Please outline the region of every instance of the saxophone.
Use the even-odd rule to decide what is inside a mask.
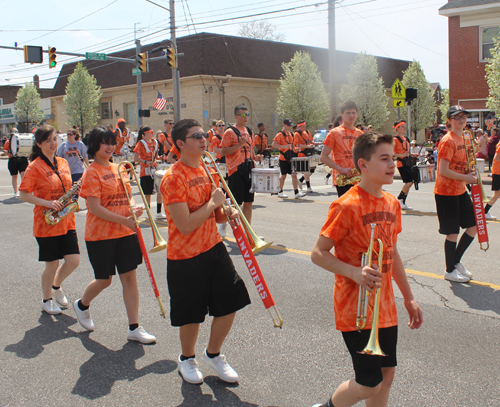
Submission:
[[[337,186],[341,187],[358,182],[361,180],[361,175],[356,168],[352,168],[352,177],[349,178],[345,175],[340,173],[336,176],[336,180]]]
[[[64,207],[60,210],[48,209],[43,212],[44,214],[46,223],[50,225],[55,225],[59,223],[65,216],[72,212],[78,212],[79,208],[77,194],[81,186],[82,181],[84,177],[82,177],[62,196],[58,200]],[[78,153],[79,157],[82,161],[87,170],[88,167],[80,153]]]

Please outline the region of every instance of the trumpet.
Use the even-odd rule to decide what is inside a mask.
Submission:
[[[365,348],[357,353],[371,355],[386,356],[382,350],[379,343],[379,318],[380,296],[380,288],[376,288],[375,295],[372,317],[372,325],[369,340]],[[370,294],[367,290],[360,286],[359,288],[356,324],[358,331],[362,330],[366,325],[367,319],[368,305],[370,298]],[[367,252],[363,253],[362,258],[362,267],[367,266],[371,267],[372,261],[372,255],[374,251],[375,241],[374,234],[376,226],[376,223],[371,223],[371,234],[369,246]],[[379,245],[378,258],[378,264],[379,270],[382,270],[383,250],[383,244],[380,239],[376,239]]]
[[[118,174],[123,186],[126,197],[130,207],[132,216],[136,225],[138,239],[141,249],[150,281],[156,298],[159,304],[161,315],[165,318],[166,315],[155,279],[147,251],[145,245],[141,229],[137,218],[131,206],[131,197],[127,190],[126,185],[131,183],[129,175],[132,174],[137,185],[149,219],[153,234],[154,240],[154,247],[148,252],[153,253],[166,249],[167,243],[162,237],[154,220],[141,187],[139,179],[132,164],[126,160],[118,164]],[[127,175],[125,181],[122,176],[123,172]]]
[[[260,268],[255,258],[255,254],[271,245],[272,243],[267,243],[257,237],[244,216],[222,175],[211,155],[205,153],[202,159],[202,164],[212,183],[217,187],[216,183],[213,176],[217,174],[229,198],[223,204],[223,209],[231,226],[232,230],[241,253],[245,260],[245,263],[252,277],[252,279],[263,302],[265,307],[270,312],[274,327],[282,328],[283,322]],[[232,223],[229,217],[232,202],[238,212],[242,223],[236,220]],[[213,173],[205,161],[205,156],[209,157],[211,164],[216,169]],[[272,312],[272,309],[275,311],[276,319]],[[245,232],[243,225],[247,228]]]
[[[352,168],[352,176],[350,177],[346,177],[348,176],[340,173],[336,176],[336,180],[337,186],[341,187],[358,182],[361,180],[361,175],[356,168]]]

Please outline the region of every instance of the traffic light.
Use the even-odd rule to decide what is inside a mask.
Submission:
[[[27,63],[42,63],[43,61],[43,56],[42,47],[36,46],[24,46],[24,62]]]
[[[138,69],[142,72],[140,73],[145,73],[149,71],[148,60],[147,53],[139,53],[137,57],[137,59]]]
[[[54,47],[50,47],[49,45],[48,50],[49,69],[50,68],[55,68],[57,64],[56,59],[57,55],[56,54],[56,48]]]
[[[167,51],[167,62],[168,66],[172,68],[176,68],[176,51],[174,47],[169,47],[171,48],[167,48],[166,53]]]

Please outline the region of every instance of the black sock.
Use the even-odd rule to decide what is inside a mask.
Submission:
[[[321,407],[334,407],[334,406],[331,401],[331,397],[327,402],[320,406]]]
[[[130,324],[129,326],[129,330],[132,331],[133,331],[139,327],[139,324],[137,323],[135,324]]]
[[[282,193],[283,191],[284,190],[280,188],[279,191],[279,193]]]
[[[208,352],[207,350],[206,352],[207,356],[210,358],[214,358],[220,355],[220,352],[214,353],[213,354]]]
[[[401,191],[397,199],[399,200],[403,200],[403,204],[405,202],[407,195],[402,191]]]
[[[79,309],[82,311],[84,311],[90,308],[88,307],[90,306],[86,306],[82,303],[81,299],[80,299],[77,304]]]
[[[52,297],[51,297],[47,299],[43,299],[43,303],[45,303],[50,300],[52,300]]]
[[[329,173],[325,176],[328,180],[330,178],[332,174],[330,173]]]
[[[187,356],[187,357],[181,354],[180,356],[180,360],[183,361],[187,360],[188,359],[194,359],[195,357],[195,355],[189,356]]]
[[[157,203],[157,213],[161,213],[162,205],[161,203]]]
[[[310,181],[306,181],[306,185],[309,189],[311,186],[310,185]]]
[[[60,286],[57,287],[53,285],[52,288],[52,289],[56,290],[60,289]]]
[[[295,189],[294,192],[296,194],[300,193],[299,192],[298,189]]]
[[[471,236],[465,232],[464,232],[457,246],[455,254],[455,264],[461,263],[460,262],[463,255],[474,239],[475,238]]]
[[[453,272],[454,268],[455,263],[456,264],[455,260],[456,248],[456,242],[453,242],[447,239],[445,241],[445,245],[444,249],[445,249],[446,271],[449,273]]]
[[[484,212],[485,210],[485,214],[488,213],[488,212],[491,208],[492,206],[488,204],[485,206]]]
[[[300,183],[304,182],[305,179],[303,175],[299,180],[299,182],[302,182]]]

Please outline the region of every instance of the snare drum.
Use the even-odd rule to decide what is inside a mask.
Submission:
[[[320,156],[319,154],[315,154],[310,157],[311,160],[310,165],[311,168],[316,168],[320,163]]]
[[[10,147],[11,153],[13,157],[28,157],[31,152],[34,141],[34,134],[18,134],[16,133],[12,135],[10,142]]]
[[[135,161],[134,154],[132,153],[128,153],[126,156],[126,161],[128,161],[132,163],[136,162]]]
[[[293,173],[302,172],[300,173],[308,172],[310,171],[310,167],[311,157],[294,157],[291,159],[292,169],[292,173]]]
[[[279,158],[277,157],[271,157],[269,161],[269,167],[271,168],[275,167],[279,167]]]
[[[279,193],[279,186],[280,170],[276,168],[253,168],[251,176],[252,180],[252,185],[250,191],[251,193],[255,192],[262,193]]]
[[[127,155],[123,154],[113,154],[112,157],[113,163],[118,163],[122,162],[127,161]]]
[[[227,168],[225,163],[218,163],[218,168],[221,173],[225,179],[228,175],[227,172]]]
[[[169,167],[170,168],[173,164],[168,163],[170,164],[158,164],[154,172],[154,182],[155,190],[158,194],[160,191],[160,187],[163,176],[165,175]]]

